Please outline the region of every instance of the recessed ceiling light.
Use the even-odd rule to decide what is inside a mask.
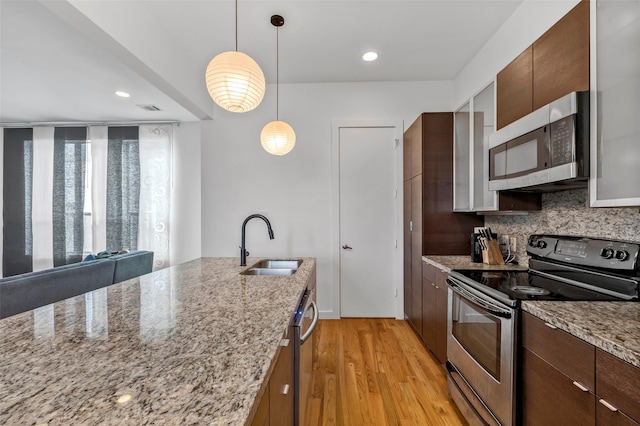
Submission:
[[[119,396],[116,401],[117,403],[122,404],[126,403],[131,400],[131,395],[129,394],[124,394],[120,396]]]
[[[130,94],[126,92],[122,91],[117,91],[114,93],[118,96],[126,98],[130,97]]]
[[[378,58],[378,54],[376,52],[370,51],[363,54],[362,59],[365,61],[373,61],[377,59]]]

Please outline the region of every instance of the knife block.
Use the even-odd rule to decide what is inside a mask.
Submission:
[[[483,264],[496,265],[504,265],[504,261],[497,240],[493,239],[488,241],[485,238],[485,244],[487,249],[482,251],[483,259]]]

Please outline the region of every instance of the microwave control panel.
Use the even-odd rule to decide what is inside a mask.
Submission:
[[[575,161],[575,114],[556,121],[550,124],[550,157],[551,167],[567,164]]]

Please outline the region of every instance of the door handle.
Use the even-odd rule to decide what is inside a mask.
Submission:
[[[348,250],[352,250],[352,246],[351,248],[350,246],[346,244],[342,246],[343,249]]]

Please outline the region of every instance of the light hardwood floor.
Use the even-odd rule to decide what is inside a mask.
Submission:
[[[318,339],[314,362],[312,399],[309,404],[306,426],[330,425],[465,425],[464,420],[446,392],[446,373],[419,340],[406,321],[391,319],[342,319],[320,321],[314,336]]]

